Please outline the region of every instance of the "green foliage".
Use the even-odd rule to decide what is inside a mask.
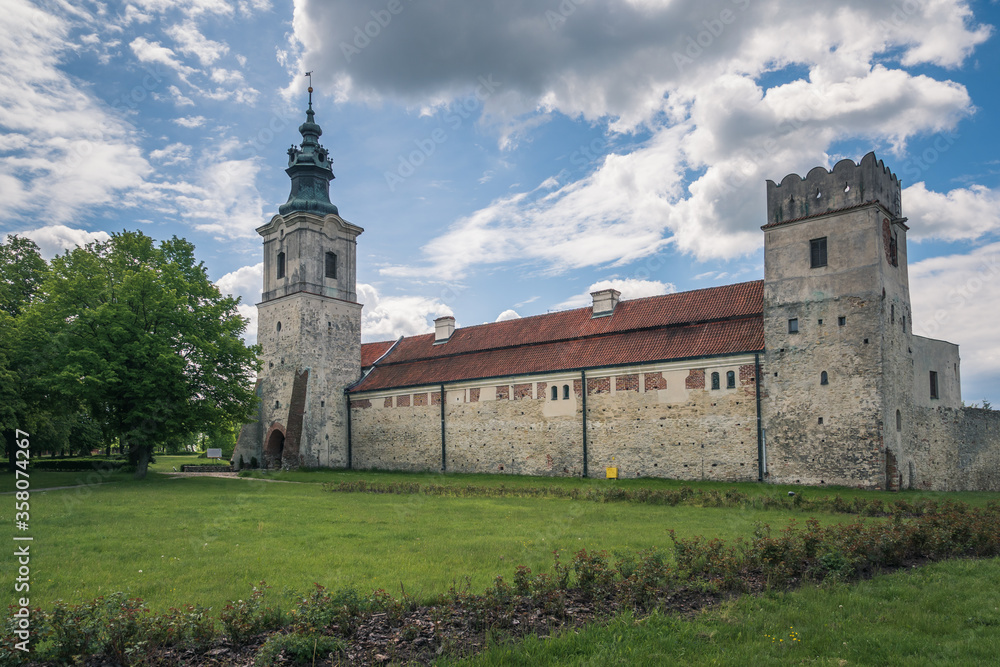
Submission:
[[[360,595],[351,587],[332,592],[317,583],[311,593],[307,596],[299,598],[297,606],[291,611],[291,626],[296,633],[312,634],[330,632],[346,637],[352,635],[364,614],[371,608],[371,600]]]
[[[153,448],[168,447],[204,426],[250,419],[255,398],[251,388],[257,367],[256,348],[247,348],[240,338],[247,324],[237,311],[238,299],[223,296],[209,279],[203,265],[195,261],[193,244],[175,237],[158,245],[142,233],[125,231],[104,242],[94,242],[55,258],[41,289],[42,297],[23,314],[26,344],[43,351],[47,366],[39,374],[50,393],[85,404],[92,415],[100,415],[105,434],[121,440],[138,477],[144,476]]]
[[[342,641],[330,636],[315,634],[303,634],[294,632],[289,634],[277,634],[270,637],[259,650],[255,657],[254,665],[258,667],[269,667],[275,664],[306,665],[312,665],[325,660],[333,653],[340,653],[344,647]]]
[[[48,265],[41,256],[37,245],[29,238],[9,235],[4,243],[0,243],[0,310],[16,319],[34,299],[49,269]]]
[[[220,619],[225,634],[232,642],[239,644],[250,638],[267,631],[278,629],[283,626],[285,619],[280,609],[267,605],[264,600],[266,591],[269,587],[263,581],[253,587],[251,595],[245,600],[229,601],[223,608],[220,614]]]

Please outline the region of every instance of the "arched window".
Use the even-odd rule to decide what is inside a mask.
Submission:
[[[896,412],[896,429],[897,431],[901,431],[901,413],[898,409]]]
[[[551,389],[551,400],[557,400],[558,398],[558,387],[554,385]]]
[[[711,375],[711,389],[716,390],[720,389],[720,377],[718,372],[713,372]]]
[[[331,252],[327,252],[325,255],[325,277],[327,278],[336,279],[337,275],[337,257],[335,253]]]
[[[278,320],[276,327],[277,332],[280,332],[282,328],[281,322],[279,321]]]
[[[563,388],[563,399],[565,400],[569,399],[570,395],[570,390],[569,385],[564,385]]]
[[[734,371],[728,371],[726,375],[727,379],[727,388],[730,389],[735,388],[735,375]]]
[[[826,371],[822,371],[821,374],[821,385],[827,385],[828,383],[828,374]]]
[[[277,255],[276,272],[276,278],[281,279],[285,277],[285,253],[280,251]]]

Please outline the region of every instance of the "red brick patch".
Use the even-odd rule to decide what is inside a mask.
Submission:
[[[577,397],[582,397],[582,380],[574,380],[573,382],[574,392]]]
[[[384,408],[389,408],[393,407],[393,404],[392,397],[388,397],[384,399]]]
[[[408,407],[410,404],[410,395],[401,395],[396,397],[396,407]]]
[[[546,394],[547,386],[547,382],[538,382],[536,389],[536,397],[544,399],[549,397]]]
[[[520,400],[526,398],[532,398],[532,383],[524,383],[522,384],[516,384],[513,386],[514,396],[514,400]]]
[[[469,402],[478,402],[480,397],[480,388],[470,388],[469,391]]]
[[[510,396],[509,395],[509,385],[496,386],[496,400],[508,400]]]
[[[630,375],[618,376],[616,378],[616,391],[620,392],[625,391],[633,391],[638,392],[639,388],[639,379],[637,374]]]
[[[426,406],[428,403],[427,393],[417,393],[413,395],[413,406]]]
[[[685,380],[685,387],[688,389],[705,389],[705,369],[692,369],[689,371],[689,375]]]
[[[742,386],[753,385],[755,382],[755,366],[752,364],[741,365],[739,370],[740,384]]]
[[[588,380],[588,394],[593,395],[593,394],[610,393],[611,387],[610,378],[606,377],[604,378],[599,378]]]
[[[361,409],[368,408],[372,407],[372,402],[368,399],[362,399],[358,400],[352,400],[350,403],[350,407],[353,409]]]
[[[646,373],[644,382],[645,390],[648,391],[658,390],[667,388],[667,384],[665,378],[663,378],[662,372],[656,372],[654,373]]]

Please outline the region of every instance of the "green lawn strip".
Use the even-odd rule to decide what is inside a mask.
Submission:
[[[983,506],[992,501],[1000,500],[1000,494],[993,492],[965,492],[961,493],[909,490],[890,494],[883,491],[862,490],[849,487],[828,485],[822,486],[778,485],[755,482],[720,482],[645,478],[610,480],[599,478],[557,477],[465,473],[401,472],[342,470],[325,470],[276,471],[275,472],[243,471],[242,476],[320,484],[365,481],[376,483],[412,483],[454,486],[517,487],[553,487],[567,489],[606,488],[624,488],[677,489],[687,486],[708,491],[712,490],[723,491],[734,488],[746,494],[785,498],[790,491],[808,498],[832,497],[838,495],[847,500],[855,498],[871,499],[876,498],[888,502],[899,499],[913,502],[920,499],[961,501],[973,506]]]
[[[510,580],[517,565],[525,565],[536,571],[550,571],[554,548],[569,554],[581,548],[610,551],[658,547],[673,553],[667,529],[673,528],[681,538],[702,535],[730,539],[751,534],[757,521],[779,528],[803,514],[781,511],[603,504],[541,498],[471,498],[323,493],[314,485],[276,484],[209,478],[174,478],[153,474],[146,480],[32,494],[32,605],[49,606],[56,598],[77,603],[118,590],[145,599],[154,611],[189,603],[219,608],[226,600],[246,597],[253,584],[265,579],[279,596],[307,593],[316,581],[332,589],[352,587],[364,594],[381,587],[398,596],[401,584],[409,594],[423,600],[469,578],[472,590],[482,590],[499,574]],[[13,502],[0,505],[0,519],[13,531]],[[823,525],[852,520],[841,515],[817,515]]]
[[[752,665],[992,665],[1000,653],[1000,603],[996,594],[1000,573],[1000,559],[945,561],[852,584],[811,585],[792,592],[740,597],[688,619],[655,614],[641,620],[625,613],[602,625],[594,625],[547,639],[530,637],[523,641],[496,645],[469,660],[440,660],[437,665]]]
[[[58,471],[34,470],[29,462],[28,476],[29,490],[42,489],[56,487],[89,485],[113,482],[125,482],[133,479],[132,472],[109,472],[97,466],[89,470],[73,471]],[[196,454],[187,455],[157,455],[155,463],[149,466],[149,473],[167,473],[176,467],[179,472],[181,464],[208,463],[207,459],[198,459]],[[4,468],[0,473],[0,493],[16,491],[16,476]]]

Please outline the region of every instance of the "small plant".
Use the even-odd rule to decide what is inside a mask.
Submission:
[[[249,598],[245,600],[229,601],[220,613],[220,619],[225,634],[233,644],[241,644],[246,640],[265,631],[277,629],[282,626],[285,620],[280,610],[264,604],[265,591],[269,588],[263,580],[259,585],[255,585]]]
[[[305,634],[293,632],[289,634],[274,634],[260,647],[253,662],[256,667],[269,667],[274,664],[313,665],[328,658],[331,653],[341,653],[344,648],[342,641],[330,636],[319,634]]]

